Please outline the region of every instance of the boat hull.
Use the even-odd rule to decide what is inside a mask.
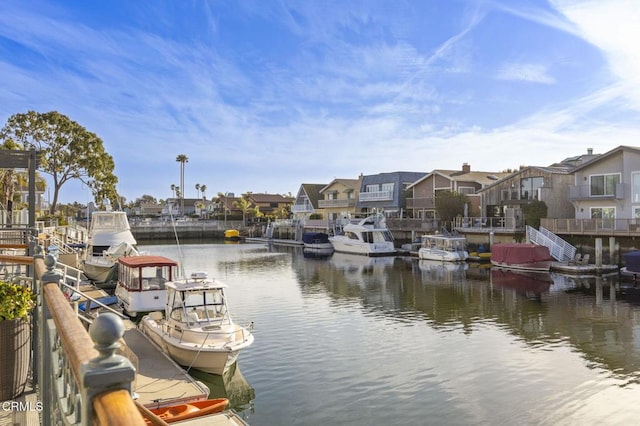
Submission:
[[[185,368],[193,368],[210,374],[221,375],[236,362],[241,350],[251,345],[254,339],[253,335],[237,325],[237,330],[247,337],[243,340],[211,345],[181,340],[166,333],[162,323],[146,316],[141,320],[141,329],[146,334],[176,362]]]
[[[529,263],[524,263],[520,264],[516,263],[509,263],[499,262],[492,260],[491,262],[492,266],[493,266],[505,269],[512,269],[525,271],[544,272],[549,271],[553,261],[545,261]]]
[[[369,256],[391,256],[396,254],[397,252],[392,242],[366,243],[355,241],[343,236],[331,237],[331,242],[335,251],[337,252],[357,254]]]
[[[418,255],[419,259],[430,260],[435,260],[451,262],[458,262],[467,260],[469,256],[468,252],[464,251],[451,251],[439,250],[420,248],[418,251]]]

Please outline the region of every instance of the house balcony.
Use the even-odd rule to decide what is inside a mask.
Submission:
[[[423,197],[419,198],[407,198],[406,201],[408,209],[435,209],[435,197]]]
[[[389,201],[393,200],[393,191],[377,191],[373,192],[359,192],[359,202],[384,201]]]
[[[327,199],[323,200],[319,200],[318,204],[319,208],[348,208],[355,207],[356,203],[356,199]]]
[[[294,204],[291,208],[292,213],[313,213],[315,210],[311,203],[301,203],[299,204]]]
[[[628,190],[629,184],[620,183],[615,185],[614,192],[613,194],[599,195],[591,195],[591,185],[585,185],[569,186],[569,192],[568,197],[570,201],[590,200],[601,199],[613,199],[617,200],[624,199],[629,191]]]

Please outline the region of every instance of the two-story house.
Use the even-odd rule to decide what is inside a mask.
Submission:
[[[291,207],[295,199],[293,197],[289,197],[279,194],[253,193],[248,193],[244,195],[251,203],[255,207],[259,208],[260,212],[266,215],[272,215],[280,218],[286,210],[286,213],[287,218]]]
[[[358,179],[351,179],[337,178],[323,187],[319,192],[322,197],[319,201],[318,206],[324,213],[326,220],[334,220],[353,217],[357,217],[360,213],[356,205],[360,191],[362,176]]]
[[[407,208],[413,218],[436,219],[435,197],[439,192],[448,191],[468,195],[469,201],[467,216],[478,217],[483,216],[481,209],[481,197],[476,193],[481,189],[496,182],[500,179],[506,177],[508,173],[473,171],[468,163],[464,163],[461,169],[455,170],[436,169],[408,186],[407,190],[412,191],[407,201]]]
[[[424,172],[414,172],[398,171],[393,172],[362,176],[360,190],[356,207],[364,214],[384,213],[388,217],[403,217],[406,212],[406,188],[427,174]]]
[[[562,220],[550,220],[554,217],[542,221],[542,225],[557,233],[586,234],[633,234],[640,231],[640,147],[619,146],[578,166],[573,170],[572,181],[568,188],[567,197],[573,208],[572,214],[566,217],[576,219]]]

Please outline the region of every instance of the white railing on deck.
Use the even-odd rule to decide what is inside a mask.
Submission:
[[[555,258],[558,261],[568,261],[575,258],[576,248],[553,233],[542,227],[538,230],[529,226],[526,227],[527,239],[532,243],[542,245],[549,248],[551,256]]]

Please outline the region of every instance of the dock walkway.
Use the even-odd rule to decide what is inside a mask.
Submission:
[[[190,401],[207,398],[210,390],[202,383],[195,380],[171,359],[134,325],[125,331],[123,338],[127,346],[135,355],[136,360],[132,360],[137,370],[136,378],[134,384],[134,391],[138,396],[138,400],[141,404],[146,405],[155,403],[156,406],[171,405],[186,401]]]

